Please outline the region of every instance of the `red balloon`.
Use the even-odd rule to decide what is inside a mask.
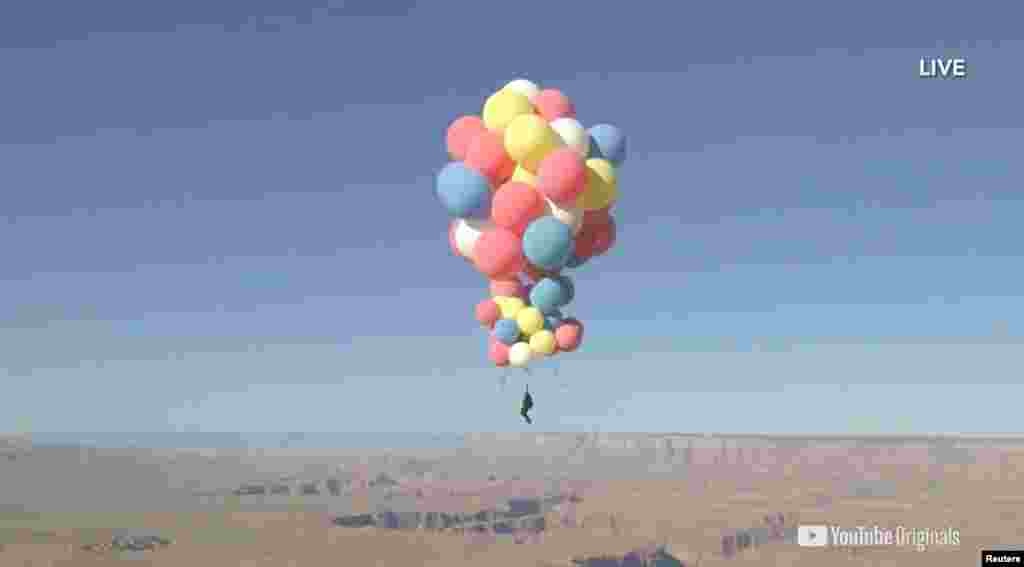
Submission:
[[[480,134],[487,131],[481,117],[468,115],[460,117],[451,123],[447,130],[446,137],[446,146],[449,154],[453,160],[460,161],[465,160],[471,142]]]
[[[583,324],[574,318],[569,318],[556,328],[555,333],[556,344],[561,351],[571,352],[577,349],[582,342],[583,334]]]
[[[594,252],[596,245],[598,225],[584,223],[579,233],[575,236],[574,243],[574,253],[576,257],[582,260],[588,259],[594,256]]]
[[[545,203],[542,196],[530,185],[520,182],[511,181],[502,185],[493,196],[492,205],[492,220],[497,226],[505,228],[521,235],[525,232],[527,225],[545,212]]]
[[[526,298],[525,289],[521,281],[517,278],[511,278],[507,279],[494,279],[490,281],[490,292],[492,297],[517,297]]]
[[[611,206],[591,211],[585,211],[583,221],[584,225],[589,224],[601,224],[609,222],[611,218],[610,210]]]
[[[608,208],[591,211],[587,211],[584,215],[583,225],[580,231],[575,237],[574,252],[578,258],[585,260],[604,253],[614,244],[616,232],[613,219]]]
[[[574,106],[567,96],[560,91],[555,89],[544,89],[537,94],[533,101],[539,115],[550,122],[562,117],[575,117],[575,111]]]
[[[486,131],[479,134],[470,142],[466,153],[465,162],[466,166],[482,174],[491,181],[492,187],[496,187],[508,180],[514,172],[516,164],[508,155],[505,149],[502,135],[495,132]]]
[[[488,352],[488,356],[495,365],[500,367],[508,365],[509,361],[508,359],[509,347],[492,337],[489,342]]]
[[[493,279],[509,279],[522,270],[526,262],[523,251],[520,237],[513,232],[503,228],[495,227],[482,233],[474,246],[473,255],[474,264],[480,272]]]
[[[614,245],[616,237],[616,224],[613,218],[610,217],[608,222],[596,226],[593,241],[593,248],[592,252],[593,256],[599,256],[604,254]]]
[[[490,329],[501,316],[500,307],[491,299],[485,299],[477,304],[475,308],[475,316],[478,322],[483,326]]]
[[[582,157],[573,148],[562,148],[551,152],[540,163],[537,174],[537,188],[549,199],[559,205],[573,204],[586,188],[587,178],[587,171]]]

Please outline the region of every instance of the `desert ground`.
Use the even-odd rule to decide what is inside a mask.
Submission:
[[[899,439],[882,437],[863,439],[601,433],[597,434],[475,435],[451,449],[278,449],[274,450],[130,449],[36,445],[24,437],[0,442],[0,566],[43,565],[268,566],[459,566],[644,565],[630,550],[662,550],[648,565],[976,565],[981,549],[1024,547],[1024,439],[944,438]],[[807,548],[795,544],[798,523],[959,531],[959,545]],[[426,519],[426,511],[465,519],[482,510],[500,509],[510,500],[546,499],[528,527],[499,532],[495,524],[412,525],[345,527],[339,518],[390,513]],[[123,549],[110,543],[147,536],[162,542],[144,550]]]

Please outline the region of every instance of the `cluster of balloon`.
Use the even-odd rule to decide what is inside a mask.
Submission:
[[[583,336],[583,324],[563,312],[574,298],[574,284],[565,271],[580,268],[596,257],[606,254],[616,241],[616,223],[610,211],[618,196],[617,172],[626,157],[626,137],[617,127],[602,123],[586,129],[576,117],[573,103],[560,90],[544,89],[525,79],[514,79],[487,99],[480,115],[460,116],[447,128],[446,143],[451,160],[436,177],[436,194],[451,218],[449,242],[453,252],[471,263],[490,283],[490,297],[476,304],[476,320],[490,331],[488,355],[496,366],[527,367],[531,361],[578,349]]]

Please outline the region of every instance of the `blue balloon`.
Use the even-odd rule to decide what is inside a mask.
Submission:
[[[557,310],[553,312],[545,315],[545,329],[552,331],[556,330],[563,321],[564,317],[560,311]]]
[[[440,171],[436,179],[436,192],[438,197],[450,216],[461,218],[485,219],[489,218],[491,210],[491,195],[490,186],[487,178],[460,162],[451,162]]]
[[[564,291],[563,299],[564,299],[560,306],[564,307],[573,301],[575,294],[575,287],[573,282],[567,275],[560,275],[555,278],[559,283]]]
[[[557,270],[563,267],[568,260],[573,250],[573,238],[571,228],[554,217],[550,216],[545,216],[535,220],[529,224],[522,238],[523,253],[531,264],[545,270]]]
[[[617,127],[607,124],[599,124],[588,129],[590,140],[590,153],[588,158],[599,158],[607,160],[617,167],[625,161],[627,152],[627,142],[624,133]]]
[[[589,258],[581,258],[574,253],[570,257],[566,264],[566,267],[571,268],[577,268],[587,263]]]
[[[554,314],[558,312],[558,308],[568,303],[570,291],[565,282],[558,278],[542,278],[533,287],[530,292],[529,296],[530,304],[545,314]]]
[[[520,330],[517,322],[512,319],[501,319],[496,322],[492,332],[493,337],[500,342],[506,345],[510,346],[516,343],[520,337]]]

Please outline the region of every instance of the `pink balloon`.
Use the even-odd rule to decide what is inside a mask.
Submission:
[[[492,205],[492,219],[495,224],[521,235],[529,223],[542,215],[545,211],[545,203],[540,194],[531,186],[520,182],[510,181],[500,186],[493,196]]]
[[[575,117],[575,111],[574,106],[567,96],[560,91],[555,89],[544,89],[537,94],[533,101],[534,105],[541,116],[549,122],[564,117]]]
[[[573,318],[567,318],[555,331],[555,335],[556,343],[561,351],[571,352],[578,348],[582,341],[583,335],[583,328],[582,323]]]
[[[481,117],[468,115],[460,117],[451,123],[446,132],[446,144],[448,152],[452,159],[457,161],[461,161],[465,160],[471,142],[480,134],[487,131]]]
[[[511,278],[509,279],[493,279],[490,283],[490,292],[493,297],[525,297],[525,291],[522,282],[517,278]]]
[[[523,251],[520,237],[513,232],[497,226],[482,233],[474,246],[473,255],[474,264],[480,272],[493,279],[507,279],[512,277],[522,270],[526,262]]]
[[[559,205],[565,205],[572,204],[585,190],[587,179],[587,171],[581,155],[572,148],[561,148],[550,153],[540,163],[537,175],[537,188],[549,199]]]
[[[491,338],[489,342],[488,352],[488,356],[495,365],[500,367],[508,365],[509,361],[508,355],[509,353],[509,347],[506,345],[495,339]]]
[[[477,135],[470,143],[466,152],[465,165],[487,177],[492,182],[492,188],[500,185],[510,178],[514,172],[516,164],[506,153],[502,135],[494,132],[486,131]]]
[[[490,329],[501,316],[499,306],[491,299],[485,299],[477,304],[475,308],[475,316],[478,322],[483,326]]]

